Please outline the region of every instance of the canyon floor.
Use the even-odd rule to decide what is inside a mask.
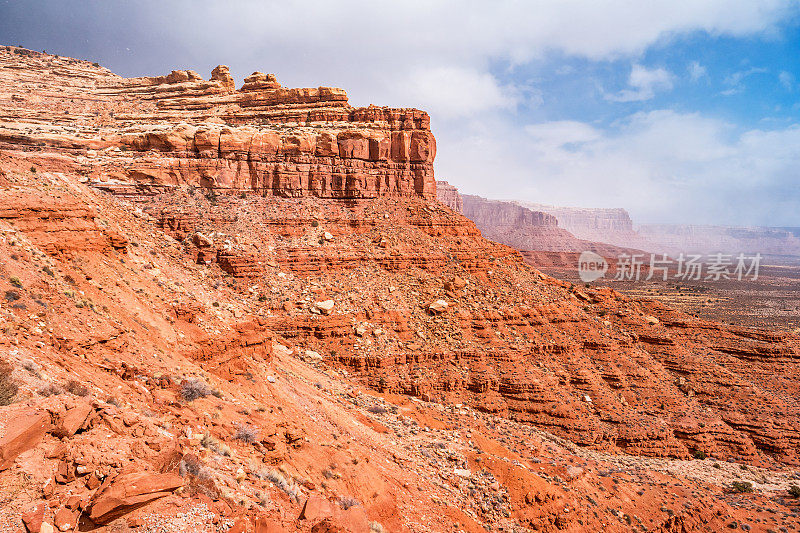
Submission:
[[[124,79],[93,63],[0,46],[0,360],[0,532],[103,531],[177,532],[586,531],[795,531],[800,529],[800,338],[791,331],[756,329],[704,319],[650,298],[631,297],[612,287],[583,287],[530,267],[516,250],[484,239],[471,221],[438,201],[432,167],[436,147],[425,112],[349,105],[341,88],[286,89],[267,74],[254,73],[238,91],[224,66],[215,69],[209,81],[188,70],[152,78]]]
[[[758,279],[685,281],[677,279],[625,280],[615,280],[612,274],[601,280],[593,281],[590,285],[610,287],[632,297],[658,300],[670,306],[709,320],[751,327],[782,330],[800,333],[800,266],[786,265],[771,265],[767,263],[760,266]],[[577,284],[582,284],[576,265],[572,267],[539,266],[543,271],[555,277]]]

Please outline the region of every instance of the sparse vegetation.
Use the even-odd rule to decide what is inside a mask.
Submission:
[[[7,362],[0,359],[0,406],[9,405],[12,403],[18,391],[18,386],[12,376],[13,367]]]
[[[707,454],[704,451],[700,450],[695,450],[693,453],[693,457],[694,459],[703,460],[707,458]]]
[[[231,451],[229,447],[225,444],[221,443],[216,439],[209,433],[205,433],[201,439],[200,444],[204,447],[219,455],[227,457],[231,456]]]
[[[730,491],[736,493],[753,493],[753,488],[752,483],[748,481],[733,481],[730,487]]]
[[[188,379],[181,384],[181,395],[184,400],[189,401],[193,401],[200,398],[204,398],[211,395],[219,396],[219,392],[214,389],[204,381],[196,379]]]
[[[56,396],[62,394],[64,390],[60,385],[50,383],[37,391],[40,396],[48,397],[52,396]]]
[[[319,222],[316,220],[312,220],[311,223],[311,227],[315,228],[319,226]]]
[[[79,382],[75,380],[69,380],[65,386],[66,391],[74,395],[82,397],[88,396],[89,392],[88,388],[84,386]]]
[[[385,407],[378,405],[375,405],[367,407],[367,411],[373,414],[384,414],[388,411]]]
[[[794,498],[800,498],[800,486],[794,484],[789,487],[788,491],[790,495]]]
[[[4,296],[6,301],[11,302],[13,302],[21,298],[18,292],[13,290],[6,290]]]
[[[15,276],[9,277],[9,281],[13,287],[22,288],[22,284],[20,279]]]
[[[296,483],[288,481],[278,470],[271,470],[265,473],[261,471],[255,473],[256,476],[262,479],[267,479],[284,492],[295,502],[299,501],[301,493],[300,489]]]
[[[260,432],[258,428],[252,426],[236,424],[237,431],[234,438],[247,444],[254,444],[258,439],[259,432]]]
[[[338,479],[342,476],[341,475],[334,471],[335,470],[331,467],[327,468],[322,471],[322,475],[327,479]]]
[[[337,501],[342,509],[346,510],[352,507],[360,505],[359,501],[351,497],[342,497]]]

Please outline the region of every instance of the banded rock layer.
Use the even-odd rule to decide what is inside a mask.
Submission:
[[[58,149],[80,157],[80,171],[92,181],[143,184],[153,187],[188,185],[217,190],[253,191],[266,196],[342,198],[436,196],[432,164],[437,150],[427,114],[419,110],[378,107],[355,108],[349,105],[344,90],[326,87],[294,89],[282,88],[273,76],[255,72],[238,91],[226,66],[217,67],[208,82],[192,71],[174,71],[168,76],[126,79],[86,62],[35,53],[21,54],[21,49],[6,47],[0,49],[0,147],[39,151]]]

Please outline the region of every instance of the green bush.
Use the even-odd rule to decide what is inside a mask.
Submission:
[[[731,483],[731,487],[730,488],[731,492],[738,493],[753,493],[753,488],[752,483],[747,481],[736,481]]]

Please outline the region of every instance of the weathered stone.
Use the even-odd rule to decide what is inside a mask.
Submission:
[[[149,472],[138,472],[140,473],[122,474],[106,481],[91,500],[89,516],[95,523],[105,524],[138,506],[168,495],[173,491],[183,485],[183,478],[176,474],[160,474]]]

